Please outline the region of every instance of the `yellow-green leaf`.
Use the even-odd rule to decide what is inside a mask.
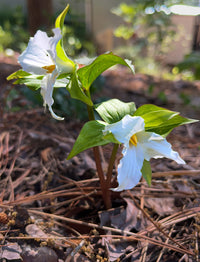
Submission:
[[[62,38],[58,43],[56,47],[57,56],[63,61],[63,64],[69,68],[69,72],[73,72],[75,69],[75,64],[71,59],[70,60],[66,54],[64,48],[63,50]],[[57,18],[55,22],[55,26],[56,28],[60,28],[61,32],[64,24],[65,17],[69,9],[69,5],[67,5],[65,9],[62,12]]]

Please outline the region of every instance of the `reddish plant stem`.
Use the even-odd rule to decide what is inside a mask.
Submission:
[[[117,152],[119,146],[118,144],[114,144],[112,152],[109,163],[107,172],[107,176],[106,183],[108,188],[108,190],[111,186],[112,173],[113,169],[115,160]]]
[[[100,156],[99,147],[94,147],[93,149],[94,155],[97,171],[99,177],[100,183],[102,194],[103,199],[106,210],[107,209],[111,208],[112,204],[111,203],[111,198],[110,191],[107,185],[107,181],[105,179],[104,174],[102,168]]]
[[[110,191],[107,185],[107,181],[104,176],[104,173],[102,167],[100,154],[99,147],[94,147],[93,149],[95,162],[96,164],[97,172],[99,177],[102,194],[103,199],[106,210],[107,209],[111,208],[111,202]],[[87,107],[88,112],[89,120],[95,120],[93,108],[94,107],[88,106]]]

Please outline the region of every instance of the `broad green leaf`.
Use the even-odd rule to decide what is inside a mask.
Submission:
[[[173,129],[174,128],[181,125],[193,123],[199,121],[194,119],[185,118],[179,115],[177,115],[162,124],[156,127],[152,127],[144,128],[147,130],[145,131],[154,132],[163,136],[167,136]]]
[[[6,80],[12,80],[16,79],[17,80],[13,83],[15,84],[19,84],[23,85],[24,84],[34,90],[36,90],[40,88],[41,84],[41,79],[42,81],[43,76],[41,76],[30,74],[22,70],[19,70],[15,72],[6,78],[8,79]]]
[[[10,80],[21,78],[23,78],[27,76],[31,76],[32,75],[26,72],[21,69],[17,71],[8,76],[7,78],[8,82]]]
[[[101,121],[97,121],[93,120],[95,121],[90,121],[85,124],[82,129],[72,149],[72,150],[68,156],[67,159],[70,159],[81,152],[87,149],[97,146],[108,144],[111,141],[104,139],[103,131],[105,127],[106,123],[105,123]]]
[[[36,90],[40,88],[41,86],[41,82],[44,76],[41,75],[41,76],[30,74],[22,70],[19,70],[7,77],[7,80],[12,80],[16,79],[17,80],[13,83],[15,84],[19,84],[23,85],[23,84],[29,87],[33,90]],[[61,77],[65,77],[68,75],[64,74],[58,77],[54,85],[54,88],[58,88],[65,87],[68,85],[69,81],[67,78],[62,78],[61,80]]]
[[[80,100],[90,106],[93,106],[93,104],[91,100],[83,91],[78,81],[76,74],[74,73],[71,78],[67,87],[67,89],[69,92],[72,98],[74,98]]]
[[[125,60],[118,56],[113,54],[114,53],[106,53],[108,54],[103,54],[99,56],[90,64],[79,69],[78,71],[78,75],[79,79],[86,90],[89,90],[90,86],[99,75],[106,70],[111,67],[118,64],[124,65],[128,67],[134,72],[134,68],[130,61],[129,60]]]
[[[111,132],[107,132],[109,133],[105,133],[103,139],[109,141],[111,143],[117,144],[121,144],[115,137]]]
[[[56,50],[58,58],[60,58],[59,63],[63,62],[63,66],[68,67],[69,72],[73,72],[75,69],[75,63],[71,60],[70,60],[66,54],[64,48],[63,50],[62,38],[58,43],[56,47]],[[60,28],[61,32],[64,24],[65,17],[69,9],[69,5],[67,5],[65,9],[63,11],[57,18],[55,22],[55,28]],[[61,60],[63,61],[60,61]]]
[[[146,160],[144,160],[142,169],[141,170],[143,176],[149,186],[151,186],[152,172],[150,162]]]
[[[153,105],[147,104],[149,105],[144,105],[137,109],[135,113],[134,112],[134,116],[140,116],[144,119],[145,125],[145,130],[148,131],[154,132],[161,135],[166,135],[174,128],[180,125],[191,123],[198,121],[199,120],[190,119],[180,116],[178,112],[174,112],[170,110],[160,107]]]
[[[41,79],[35,78],[30,78],[26,77],[28,78],[20,78],[15,81],[14,84],[18,84],[23,85],[23,84],[29,87],[33,90],[36,90],[40,88],[41,86]]]
[[[96,105],[95,108],[95,109],[103,120],[108,123],[111,124],[120,121],[125,115],[130,114],[128,115],[133,115],[136,110],[135,104],[134,102],[126,103],[121,101],[117,99],[112,99],[107,101]]]
[[[164,108],[149,104],[147,104],[138,108],[134,114],[134,116],[140,116],[144,119],[145,123],[145,127],[151,126],[157,126],[179,114],[178,112],[174,112],[170,110]]]

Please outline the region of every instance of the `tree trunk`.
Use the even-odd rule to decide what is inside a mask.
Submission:
[[[52,26],[52,21],[53,9],[52,0],[27,0],[28,16],[28,21],[29,31],[31,35],[34,35],[35,33],[38,29],[47,30]]]

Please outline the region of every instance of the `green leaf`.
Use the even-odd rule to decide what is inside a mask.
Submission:
[[[67,89],[69,92],[72,98],[74,98],[80,100],[90,106],[93,106],[93,104],[91,100],[83,91],[78,81],[77,76],[74,72],[74,74],[72,76],[70,81],[67,87]]]
[[[149,104],[142,106],[138,108],[134,114],[134,116],[140,116],[144,119],[145,125],[145,130],[151,132],[149,131],[154,132],[161,135],[167,135],[173,128],[178,126],[181,125],[191,123],[198,121],[199,120],[190,119],[180,116],[178,112],[176,112],[153,105]]]
[[[103,72],[109,68],[117,64],[119,64],[124,65],[128,67],[134,72],[134,68],[132,64],[131,65],[131,61],[122,59],[121,57],[117,56],[112,53],[109,53],[98,56],[91,64],[90,64],[81,68],[77,71],[78,73],[79,80],[80,80],[83,86],[88,91],[91,85],[98,76]]]
[[[68,72],[73,72],[75,69],[75,64],[71,59],[70,60],[66,54],[64,48],[63,50],[62,38],[58,43],[56,47],[56,50],[58,58],[60,58],[59,63],[62,64],[63,62],[63,65],[65,68],[68,67]],[[67,5],[65,9],[62,12],[57,18],[55,22],[55,28],[60,28],[61,32],[64,25],[64,23],[65,17],[69,9],[69,5]]]
[[[22,70],[19,70],[15,72],[6,78],[8,79],[6,80],[12,80],[16,79],[17,80],[13,83],[16,84],[18,84],[23,85],[23,84],[29,87],[33,90],[36,90],[40,88],[41,86],[41,82],[44,76],[40,76],[32,74],[30,74]],[[58,77],[54,85],[54,88],[57,88],[66,87],[69,82],[69,80],[65,78],[66,79],[61,79],[60,80],[61,76]],[[63,77],[66,77],[66,75],[63,75]]]
[[[145,123],[145,127],[151,126],[157,126],[179,114],[178,112],[174,112],[170,110],[164,108],[149,104],[147,104],[138,108],[134,114],[134,116],[140,116],[144,119]]]
[[[33,78],[21,78],[17,79],[14,83],[14,84],[18,84],[23,85],[23,84],[29,87],[33,90],[36,90],[40,88],[41,86],[41,79]]]
[[[17,71],[8,76],[7,78],[8,82],[10,80],[21,78],[23,78],[27,76],[31,76],[32,75],[26,72],[21,69]]]
[[[152,172],[150,162],[146,160],[144,160],[142,169],[141,170],[143,176],[149,186],[151,186]]]
[[[70,159],[81,152],[89,148],[91,148],[97,146],[108,144],[111,141],[104,139],[103,131],[105,127],[106,123],[105,123],[101,121],[88,121],[83,127],[72,149],[72,150],[68,156],[67,159]]]
[[[130,114],[128,115],[133,115],[136,110],[135,104],[134,102],[126,103],[121,101],[117,99],[112,99],[105,102],[95,105],[95,109],[104,121],[110,124],[120,121],[125,115]]]
[[[57,18],[55,22],[55,26],[56,28],[60,28],[62,30],[64,23],[65,17],[69,9],[69,3],[66,7]]]
[[[177,115],[162,124],[156,127],[150,128],[152,127],[144,128],[147,130],[145,131],[154,132],[163,136],[167,136],[173,129],[174,128],[181,125],[193,123],[199,121],[194,119],[185,118],[179,115]]]

